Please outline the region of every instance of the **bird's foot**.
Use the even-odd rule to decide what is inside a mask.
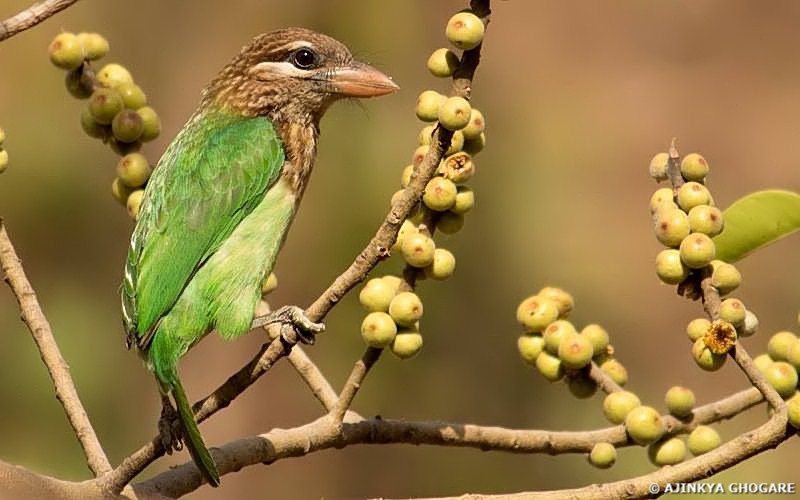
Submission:
[[[167,454],[171,454],[173,450],[180,451],[183,447],[182,439],[183,435],[177,411],[172,405],[171,401],[167,395],[162,394],[162,412],[158,424],[159,436],[163,447]]]
[[[315,342],[315,335],[324,331],[325,327],[324,323],[315,323],[307,317],[304,310],[296,306],[284,306],[279,309],[265,316],[257,318],[252,323],[253,328],[261,327],[276,323],[281,323],[281,336],[284,341],[290,344],[295,343],[287,337],[290,328],[294,330],[300,342],[310,345]]]

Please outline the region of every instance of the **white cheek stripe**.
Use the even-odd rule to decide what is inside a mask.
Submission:
[[[265,62],[259,63],[253,66],[250,71],[259,79],[263,79],[276,76],[305,78],[310,72],[306,70],[299,69],[292,64],[284,61],[282,62]]]

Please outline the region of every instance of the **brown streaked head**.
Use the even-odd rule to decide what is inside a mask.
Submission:
[[[399,88],[389,77],[371,66],[355,60],[346,46],[333,38],[304,28],[286,28],[255,37],[220,73],[204,92],[204,97],[230,106],[235,110],[249,116],[267,116],[278,122],[318,123],[323,113],[332,102],[343,97],[363,98],[384,95],[395,91]]]

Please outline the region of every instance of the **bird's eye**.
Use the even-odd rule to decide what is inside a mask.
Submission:
[[[294,52],[291,57],[291,61],[294,66],[300,69],[306,70],[310,69],[314,67],[316,62],[316,54],[311,50],[307,48],[301,48]]]

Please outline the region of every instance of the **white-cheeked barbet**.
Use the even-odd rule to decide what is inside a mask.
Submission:
[[[220,483],[218,469],[203,441],[177,371],[178,361],[189,349],[213,329],[226,340],[246,333],[250,328],[262,281],[270,272],[300,202],[314,162],[320,119],[331,102],[344,97],[374,97],[397,90],[390,78],[370,66],[355,60],[345,45],[327,36],[302,28],[288,28],[255,37],[204,90],[199,107],[163,154],[146,188],[125,266],[122,294],[123,319],[129,346],[134,344],[155,375],[163,394],[171,394],[176,404],[186,446],[205,479],[214,486]]]

